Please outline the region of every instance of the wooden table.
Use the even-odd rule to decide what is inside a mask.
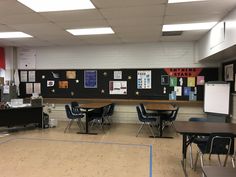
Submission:
[[[202,170],[203,170],[204,175],[207,177],[235,177],[236,175],[236,168],[225,167],[215,166],[204,166]]]
[[[186,158],[187,148],[192,142],[192,140],[187,140],[187,136],[208,136],[212,133],[221,132],[227,133],[231,133],[235,135],[236,137],[236,124],[229,123],[209,122],[197,122],[181,121],[177,121],[173,123],[176,131],[181,134],[182,134],[183,138],[182,143],[182,165],[185,175],[186,176],[187,176],[186,169]]]
[[[98,109],[102,108],[111,104],[112,103],[105,103],[99,102],[101,103],[90,103],[80,104],[79,107],[86,110],[86,127],[85,132],[78,132],[78,134],[90,134],[95,135],[98,133],[90,133],[88,129],[88,121],[89,123],[88,113],[90,109]]]
[[[177,109],[171,104],[146,104],[145,106],[147,110],[159,112],[171,111],[175,111]],[[160,116],[160,123],[159,136],[156,136],[156,138],[172,138],[170,137],[163,137],[162,134],[163,136],[163,132],[162,128],[163,124],[162,116]]]

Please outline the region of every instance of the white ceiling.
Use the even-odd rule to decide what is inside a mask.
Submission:
[[[219,21],[230,11],[236,7],[236,0],[211,0],[200,2],[196,2],[172,4],[168,4],[166,0],[91,0],[97,9],[73,11],[37,13],[28,8],[15,0],[0,0],[0,32],[13,31],[20,31],[31,35],[35,38],[19,39],[0,39],[0,46],[47,46],[70,45],[99,44],[139,43],[147,42],[170,41],[195,41],[201,38],[207,31],[191,31],[185,32],[180,36],[161,36],[162,24],[168,24],[187,23],[200,22]],[[67,29],[74,28],[105,27],[106,26],[111,26],[116,34],[107,35],[83,36],[82,37],[74,36],[64,30]]]

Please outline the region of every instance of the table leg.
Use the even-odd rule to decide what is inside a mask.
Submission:
[[[186,169],[186,161],[187,147],[187,135],[183,134],[182,149],[182,161],[181,162],[184,174],[185,174],[185,177],[189,176],[188,175]]]
[[[86,125],[85,128],[85,132],[77,132],[77,134],[84,134],[93,135],[97,135],[97,133],[90,133],[88,129],[88,124],[89,120],[88,113],[88,109],[86,109],[86,114],[85,112],[86,116],[86,123],[85,121]]]

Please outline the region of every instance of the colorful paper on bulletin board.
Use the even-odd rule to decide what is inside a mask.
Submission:
[[[177,78],[175,77],[170,77],[170,87],[174,87],[177,86]]]
[[[187,80],[187,86],[190,87],[195,87],[195,77],[188,77]]]
[[[169,85],[169,76],[167,75],[161,75],[161,85]]]
[[[205,83],[205,77],[203,76],[197,76],[197,85],[204,85]]]
[[[189,101],[196,101],[197,99],[197,98],[193,91],[190,91],[189,96]]]
[[[169,93],[169,100],[176,100],[176,92],[174,91],[172,91],[170,95]]]
[[[109,84],[109,94],[114,95],[127,95],[127,81],[110,81]]]
[[[137,71],[137,89],[149,89],[153,88],[151,86],[151,70],[146,70],[144,71]]]
[[[97,88],[97,70],[85,70],[84,73],[84,88]]]
[[[62,89],[67,89],[68,87],[68,81],[59,81],[59,88]]]
[[[176,96],[182,96],[182,87],[180,86],[175,86],[174,89],[175,93],[176,91]]]
[[[191,89],[190,87],[184,87],[184,96],[189,96]]]
[[[66,71],[66,78],[69,79],[76,79],[76,71]]]

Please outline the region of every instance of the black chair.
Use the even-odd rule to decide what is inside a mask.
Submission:
[[[143,114],[140,107],[138,106],[136,106],[136,108],[138,116],[140,122],[142,122],[142,123],[136,135],[137,138],[142,129],[144,125],[148,125],[149,129],[151,132],[154,138],[155,136],[154,132],[152,128],[153,127],[155,126],[153,126],[156,122],[156,117],[148,117],[144,115]],[[152,126],[150,125],[153,124]]]
[[[193,167],[193,161],[192,148],[192,144],[196,144],[196,145],[200,144],[205,143],[207,142],[209,137],[207,136],[188,136],[187,138],[190,143],[189,145],[190,147],[190,154],[189,152],[190,158],[190,165],[192,169]],[[190,120],[188,121],[193,122],[206,122],[209,120],[206,118],[199,118],[193,117],[188,119]]]
[[[113,114],[115,105],[113,102],[112,104],[108,105],[108,108],[107,113],[104,118],[104,121],[107,121],[108,124],[111,124],[112,121],[111,118]]]
[[[76,119],[77,121],[77,123],[80,128],[82,127],[84,130],[84,128],[83,124],[81,120],[84,116],[83,114],[73,114],[71,110],[69,105],[65,105],[65,109],[67,117],[69,120],[69,121],[64,131],[65,134],[67,130],[70,129],[71,126]]]
[[[226,166],[227,160],[228,160],[228,156],[231,156],[232,163],[233,167],[235,167],[234,158],[234,135],[231,133],[223,133],[219,132],[221,133],[214,133],[210,134],[208,141],[205,143],[197,144],[199,151],[198,151],[195,163],[195,169],[196,171],[197,160],[198,162],[198,157],[200,154],[201,166],[202,167],[204,166],[203,157],[205,154],[209,154],[209,160],[211,157],[211,155],[217,155],[220,166]],[[225,159],[223,165],[222,165],[220,157],[220,155],[225,155]]]
[[[159,127],[163,129],[164,129],[166,125],[166,123],[171,123],[171,126],[175,120],[176,120],[179,109],[179,107],[175,105],[172,106],[175,108],[175,109],[171,111],[164,111],[159,113],[160,119],[161,120],[165,123],[161,124],[163,125],[163,127]]]
[[[106,116],[108,112],[109,107],[107,106],[104,107],[100,109],[96,109],[93,111],[89,112],[89,118],[91,123],[92,121],[91,126],[92,127],[96,124],[98,125],[103,132],[105,132],[103,127],[104,125],[104,121]]]

